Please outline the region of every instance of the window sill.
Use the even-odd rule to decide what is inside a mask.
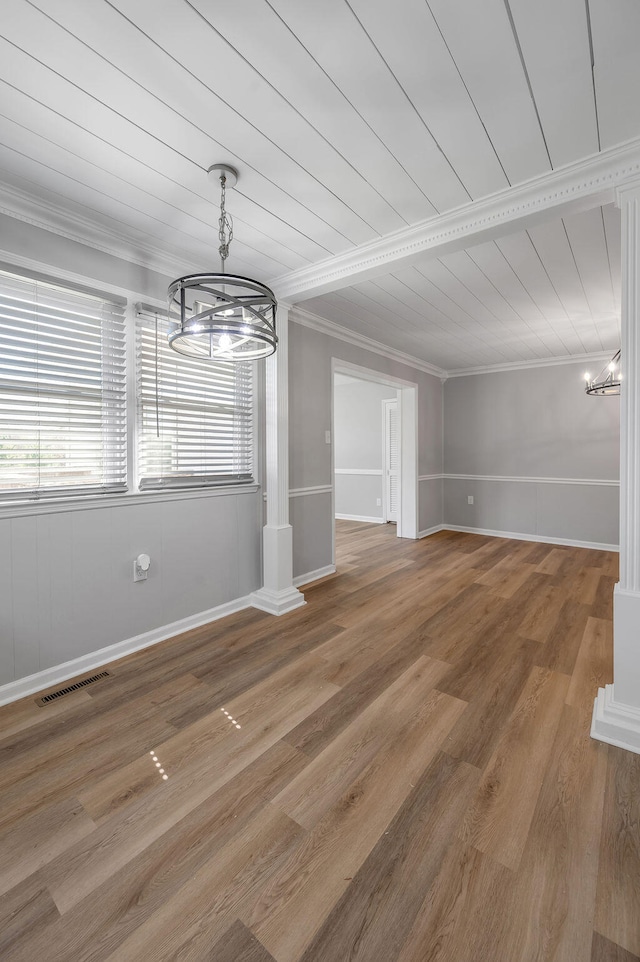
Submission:
[[[173,490],[136,492],[124,492],[120,494],[98,495],[89,495],[5,503],[0,505],[0,520],[21,517],[45,514],[52,514],[128,506],[226,496],[233,496],[255,494],[261,486],[256,483],[248,484]]]

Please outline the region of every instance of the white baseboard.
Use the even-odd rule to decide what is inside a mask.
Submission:
[[[529,534],[481,528],[448,524],[443,524],[441,530],[449,530],[514,540],[521,540],[549,544],[553,544],[599,550],[619,552],[619,545],[584,541],[533,534]]]
[[[600,688],[594,702],[591,731],[591,738],[640,754],[640,710],[631,706],[621,705],[616,704],[614,698],[614,685],[606,685],[604,689]]]
[[[375,517],[336,513],[334,517],[338,520],[343,520],[370,523],[385,524],[385,520],[381,517]]]
[[[440,524],[418,532],[418,540],[443,530],[446,530],[446,525]]]
[[[310,583],[321,579],[330,575],[335,574],[336,570],[335,565],[331,564],[315,570],[293,578],[293,585],[297,588]]]
[[[0,705],[7,704],[103,666],[139,650],[149,647],[174,636],[250,607],[250,597],[245,596],[122,641],[72,660],[0,686]]]

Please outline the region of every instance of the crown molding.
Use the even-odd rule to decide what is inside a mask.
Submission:
[[[640,183],[640,138],[636,138],[451,211],[376,239],[347,252],[275,278],[269,284],[279,300],[294,304],[300,300],[345,287],[410,263],[428,252],[436,256],[486,240],[505,232],[523,229],[530,222],[620,201],[620,193]],[[12,185],[0,184],[0,212],[19,220],[110,255],[170,277],[192,270],[199,257],[183,251],[179,253],[134,238],[63,205],[31,195]]]
[[[447,377],[446,371],[431,364],[394,349],[374,340],[346,329],[335,323],[294,305],[289,315],[290,320],[300,325],[335,338],[415,369],[442,379]]]
[[[335,323],[294,305],[289,316],[290,320],[308,328],[346,342],[437,377],[444,381],[451,378],[557,366],[561,365],[608,362],[615,351],[588,353],[512,362],[471,368],[446,370],[418,359],[342,327]]]
[[[171,277],[190,271],[197,258],[187,260],[171,252],[138,240],[129,238],[123,233],[76,212],[43,199],[34,197],[16,187],[2,183],[0,187],[0,213],[67,239],[144,268]]]
[[[293,302],[337,290],[411,263],[428,252],[436,256],[488,240],[504,232],[521,230],[532,222],[615,202],[617,190],[638,179],[640,172],[640,137],[547,173],[454,210],[384,236],[347,252],[276,278],[269,283],[276,295]]]
[[[446,378],[452,378],[468,376],[547,367],[577,363],[591,363],[600,362],[605,363],[611,360],[615,350],[605,352],[587,353],[576,355],[558,356],[547,358],[510,362],[485,366],[480,366],[464,369],[451,369],[446,374]]]

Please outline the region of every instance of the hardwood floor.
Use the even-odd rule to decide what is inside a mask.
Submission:
[[[0,709],[0,958],[5,962],[80,962],[84,960],[252,962],[640,962],[640,757],[589,739],[595,689],[612,680],[611,604],[618,557],[603,552],[442,532],[416,543],[395,538],[395,527],[337,522],[338,574],[304,589],[308,605],[279,619],[250,609],[115,662],[110,677],[40,708],[33,698]]]

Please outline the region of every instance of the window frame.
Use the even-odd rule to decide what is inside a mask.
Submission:
[[[36,479],[31,486],[0,488],[0,506],[90,497],[110,496],[127,493],[129,452],[127,430],[128,384],[127,376],[126,297],[0,260],[0,271],[7,275],[5,300],[9,303],[17,297],[15,315],[12,307],[7,308],[8,321],[7,368],[0,371],[0,380],[7,385],[8,399],[13,395],[27,417],[19,443],[21,451],[26,451],[29,431],[47,446],[46,423],[56,427],[56,451],[73,450],[74,429],[67,426],[75,408],[80,417],[75,421],[80,437],[85,424],[87,436],[93,436],[94,454],[87,463],[102,481],[81,479],[76,457],[72,457],[73,484],[54,484],[55,473],[47,477],[47,458],[37,457]],[[23,336],[26,344],[24,358],[26,371],[42,369],[42,375],[34,373],[35,382],[30,384],[28,372],[15,380],[16,364],[20,367],[22,356],[16,348]],[[2,422],[19,426],[20,422],[9,416]],[[61,410],[66,398],[70,406],[66,417]],[[64,317],[69,319],[69,332],[60,324]],[[105,447],[115,444],[113,453],[105,456]],[[13,414],[13,402],[7,400],[8,414]],[[73,372],[75,363],[81,365],[74,379]],[[43,353],[38,352],[41,336]],[[5,288],[4,278],[0,277],[0,284]]]
[[[0,261],[0,268],[22,276],[38,276],[43,280],[62,287],[66,286],[109,298],[119,298],[124,305],[125,332],[127,474],[127,489],[112,493],[66,494],[38,499],[19,498],[0,502],[0,520],[50,514],[179,501],[204,498],[254,495],[263,487],[264,465],[264,419],[261,415],[265,390],[264,364],[254,363],[253,400],[253,482],[197,486],[186,488],[140,490],[137,477],[138,450],[136,378],[136,306],[141,300],[141,294],[117,285],[99,282],[99,288],[93,286],[90,278],[28,258],[12,255],[12,261]],[[166,312],[167,302],[145,294],[145,305],[158,313]]]

